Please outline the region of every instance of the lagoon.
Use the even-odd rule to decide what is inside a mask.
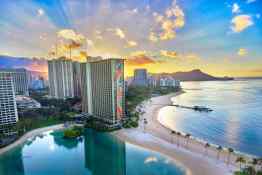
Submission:
[[[0,156],[0,175],[56,175],[60,174],[67,175],[105,175],[141,175],[184,175],[185,173],[184,169],[167,157],[160,154],[120,140],[116,137],[107,133],[102,133],[87,129],[82,139],[77,140],[73,139],[63,139],[63,131],[50,131],[29,139],[23,144],[1,155]]]

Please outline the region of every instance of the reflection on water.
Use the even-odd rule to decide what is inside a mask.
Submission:
[[[83,140],[69,140],[63,139],[63,133],[60,131],[44,133],[41,137],[35,137],[29,140],[24,144],[0,156],[0,175],[71,175],[138,175],[142,174],[159,175],[184,175],[184,170],[173,162],[161,155],[141,148],[121,141],[111,135],[104,133],[99,133],[92,130],[86,130]]]
[[[90,171],[92,174],[97,175],[104,175],[105,173],[109,175],[125,175],[126,173],[126,169],[125,164],[126,166],[125,151],[125,144],[116,138],[111,137],[107,134],[103,134],[92,131],[94,130],[90,130],[88,131],[87,131],[89,136],[92,135],[92,136],[85,139],[85,162],[86,166]],[[101,135],[98,138],[97,135]]]
[[[203,82],[190,82],[182,83],[183,88],[185,89],[186,93],[176,97],[172,98],[173,103],[183,105],[192,106],[196,105],[209,107],[215,111],[208,113],[195,112],[191,110],[172,107],[165,107],[160,110],[159,120],[167,126],[175,130],[179,130],[183,132],[189,133],[194,136],[208,141],[217,144],[227,147],[231,147],[242,152],[262,156],[262,80],[237,80],[239,81]]]

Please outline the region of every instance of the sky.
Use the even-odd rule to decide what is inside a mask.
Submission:
[[[0,5],[0,55],[23,57],[53,59],[60,56],[66,56],[79,61],[84,61],[85,56],[101,56],[105,58],[117,57],[126,58],[126,76],[132,75],[134,68],[147,68],[151,73],[186,71],[198,69],[216,76],[262,76],[262,0],[143,0],[17,0],[1,0]]]

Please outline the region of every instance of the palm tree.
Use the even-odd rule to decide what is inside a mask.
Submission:
[[[241,165],[243,164],[241,163],[246,163],[246,161],[244,157],[240,156],[238,158],[237,156],[236,163],[239,163],[240,169],[241,170],[242,169]]]
[[[204,147],[205,147],[205,155],[208,155],[208,149],[210,146],[209,142],[208,144],[207,142]]]
[[[256,170],[253,168],[255,167],[249,166],[245,168],[243,172],[244,173],[250,175],[256,175]]]
[[[182,133],[178,132],[176,133],[178,137],[177,138],[177,145],[179,148],[180,144],[179,139],[181,135],[181,134]]]
[[[188,143],[191,136],[192,135],[188,133],[185,135],[186,141],[186,147],[188,147]]]
[[[262,158],[259,158],[258,160],[258,164],[260,168],[260,171],[262,171]]]
[[[257,169],[257,166],[259,162],[257,158],[253,158],[252,161],[253,162],[251,162],[255,169]]]
[[[219,160],[221,151],[223,150],[222,146],[219,146],[215,149],[217,149],[217,160]]]
[[[145,117],[144,120],[144,134],[146,130],[146,126],[148,123]]]
[[[174,139],[173,138],[176,133],[176,132],[172,130],[171,133],[171,143],[175,142],[174,141]]]
[[[230,157],[233,152],[234,152],[233,148],[228,148],[228,152],[227,165],[229,165],[230,161]]]

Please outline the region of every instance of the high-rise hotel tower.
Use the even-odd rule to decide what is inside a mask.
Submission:
[[[73,65],[71,60],[68,60],[64,58],[58,58],[60,59],[55,59],[48,61],[48,72],[49,82],[50,96],[54,98],[60,98],[62,99],[67,98],[74,97],[74,93],[73,74]]]
[[[81,95],[81,76],[80,67],[81,63],[70,60],[71,59],[61,58],[55,59],[48,61],[48,71],[50,94],[51,97],[61,99],[76,97],[80,97]]]
[[[81,65],[81,71],[85,78],[85,80],[82,86],[83,95],[82,98],[83,99],[82,104],[83,111],[92,114],[96,118],[103,121],[106,124],[110,126],[119,125],[119,124],[125,115],[125,111],[124,78],[124,60],[120,59],[114,59],[104,59],[100,60],[90,61],[85,64]]]
[[[17,107],[16,108],[15,94],[15,90],[13,82],[13,77],[8,73],[6,73],[0,72],[0,133],[8,134],[11,135],[12,133],[12,131],[11,126],[15,125],[18,120]]]
[[[29,95],[29,73],[26,69],[22,68],[18,68],[20,69],[0,69],[0,73],[4,73],[4,74],[9,76],[12,77],[14,86],[15,93],[19,95]]]

